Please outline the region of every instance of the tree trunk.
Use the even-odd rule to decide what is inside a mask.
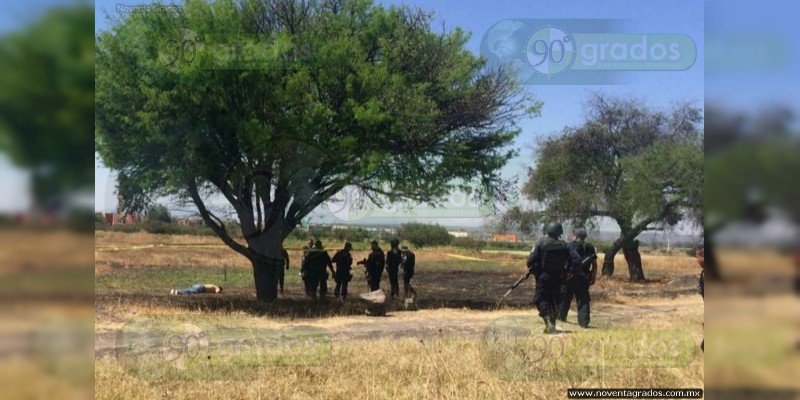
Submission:
[[[253,266],[254,279],[257,299],[268,303],[272,303],[277,299],[280,268],[283,268],[284,262],[281,249],[282,249],[283,236],[281,230],[279,229],[269,229],[257,236],[248,240],[250,247],[258,256],[250,259]]]
[[[710,281],[720,281],[721,277],[716,259],[715,246],[710,234],[704,233],[704,252],[705,258],[704,277]]]
[[[609,249],[605,253],[602,271],[602,276],[609,277],[613,275],[615,267],[614,259],[618,252],[622,249],[628,268],[629,274],[631,281],[640,281],[645,279],[644,276],[641,258],[639,251],[639,241],[635,239],[639,232],[635,232],[631,227],[618,220],[618,223],[622,229],[619,238],[613,242]]]
[[[632,281],[641,281],[645,280],[639,247],[639,240],[632,240],[626,242],[623,247],[623,253],[628,267],[630,279]]]
[[[254,278],[257,300],[271,303],[277,299],[278,290],[278,268],[282,268],[282,261],[275,262],[269,257],[264,259],[257,259],[251,260],[253,267]]]
[[[607,277],[613,276],[615,266],[614,259],[620,248],[620,245],[618,245],[619,240],[614,242],[610,248],[605,252],[602,270],[602,276]]]

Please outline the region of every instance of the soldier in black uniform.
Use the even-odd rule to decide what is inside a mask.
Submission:
[[[399,284],[398,280],[399,268],[402,261],[402,253],[399,247],[399,239],[392,239],[390,242],[391,249],[386,253],[386,270],[388,274],[391,288],[391,297],[395,297],[399,296]]]
[[[597,261],[593,260],[590,264],[578,267],[572,274],[566,276],[562,283],[559,319],[566,322],[566,320],[573,297],[576,298],[579,325],[584,328],[588,327],[590,320],[590,302],[589,287],[595,283],[597,272]],[[594,246],[586,242],[587,234],[585,229],[577,229],[573,234],[573,241],[568,246],[578,254],[582,260],[596,253]]]
[[[403,274],[404,288],[405,298],[409,298],[409,293],[413,294],[415,298],[417,294],[415,290],[411,285],[410,282],[414,275],[415,267],[415,254],[406,246],[402,246],[402,260],[401,264],[403,269]]]
[[[346,242],[343,249],[336,252],[333,257],[332,261],[336,264],[336,271],[334,276],[336,284],[334,295],[336,298],[341,294],[342,300],[346,300],[348,292],[348,286],[349,282],[352,278],[351,270],[353,259],[351,254],[352,244],[348,242]]]
[[[319,294],[323,299],[327,293],[327,276],[326,266],[333,272],[334,270],[331,259],[326,250],[325,251],[321,241],[317,240],[314,244],[314,248],[309,250],[306,257],[305,264],[306,272],[309,278],[308,280],[310,291],[310,297],[317,299],[317,289],[319,289]]]
[[[303,254],[301,259],[300,274],[302,278],[304,285],[305,291],[308,296],[312,296],[311,293],[312,292],[310,275],[307,265],[307,261],[309,252],[313,251],[314,243],[315,243],[313,239],[309,239],[307,245],[302,247]]]
[[[545,230],[547,235],[538,242],[528,257],[527,265],[536,279],[536,290],[534,302],[546,326],[544,333],[556,333],[556,326],[557,308],[562,278],[566,274],[571,273],[574,266],[580,265],[581,259],[575,251],[571,251],[567,244],[558,238],[564,233],[560,223],[550,223]]]
[[[380,286],[380,283],[385,265],[385,256],[377,241],[371,241],[371,252],[366,260],[365,265],[366,266],[368,283],[371,291],[379,290]]]
[[[283,267],[279,271],[279,283],[280,293],[284,293],[285,270],[288,270],[290,265],[290,261],[288,253],[286,249],[282,247],[281,249],[282,253],[283,263]]]

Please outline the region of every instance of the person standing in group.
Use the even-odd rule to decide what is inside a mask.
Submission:
[[[527,266],[536,279],[536,291],[534,299],[534,303],[546,326],[544,332],[548,334],[556,333],[556,320],[558,313],[557,306],[559,302],[561,283],[564,276],[573,273],[573,269],[580,265],[581,261],[580,257],[575,251],[570,249],[565,242],[560,240],[560,236],[564,233],[561,223],[550,223],[545,230],[546,236],[539,241],[530,253],[527,262]]]
[[[587,265],[578,267],[571,276],[566,276],[562,283],[561,290],[561,301],[559,307],[559,318],[562,322],[566,320],[573,297],[575,297],[577,305],[578,322],[581,327],[587,328],[590,321],[590,302],[589,287],[595,283],[598,269],[596,260],[593,261]],[[572,250],[576,251],[582,260],[597,253],[594,247],[591,243],[586,242],[587,234],[586,229],[576,229],[573,234],[573,241],[567,246]]]
[[[348,292],[348,285],[352,277],[351,270],[353,259],[351,254],[352,244],[348,242],[346,242],[343,249],[340,250],[335,253],[332,260],[336,265],[336,270],[334,277],[336,284],[333,296],[338,297],[341,295],[342,302],[346,300]]]
[[[406,246],[402,246],[402,259],[401,263],[403,270],[403,283],[405,298],[408,298],[411,293],[415,299],[417,293],[411,284],[411,279],[413,278],[415,271],[415,254]]]
[[[386,269],[389,278],[391,290],[390,294],[392,298],[399,296],[399,285],[398,278],[399,270],[402,260],[402,253],[399,247],[399,239],[392,239],[390,242],[391,249],[386,253]]]
[[[314,244],[314,239],[309,239],[308,244],[302,247],[302,254],[300,270],[300,274],[303,281],[305,291],[308,296],[311,296],[311,284],[310,275],[309,271],[307,267],[307,261],[309,252],[313,250]]]
[[[325,297],[327,293],[327,275],[326,266],[332,273],[334,270],[332,260],[323,246],[321,240],[316,240],[314,244],[314,248],[309,250],[305,263],[306,272],[309,277],[310,296],[315,299],[317,298],[317,290],[321,298]]]
[[[365,263],[370,291],[375,291],[380,289],[380,283],[385,265],[385,256],[377,241],[371,241],[371,252],[367,258]]]

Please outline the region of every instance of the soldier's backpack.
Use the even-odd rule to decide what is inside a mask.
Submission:
[[[569,250],[565,242],[547,237],[540,242],[542,254],[542,270],[552,275],[560,276],[565,271],[569,257]]]

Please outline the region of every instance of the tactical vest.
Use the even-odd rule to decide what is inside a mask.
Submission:
[[[552,275],[560,275],[566,268],[569,257],[569,250],[566,243],[562,241],[548,237],[546,237],[540,241],[541,260],[542,270]]]

